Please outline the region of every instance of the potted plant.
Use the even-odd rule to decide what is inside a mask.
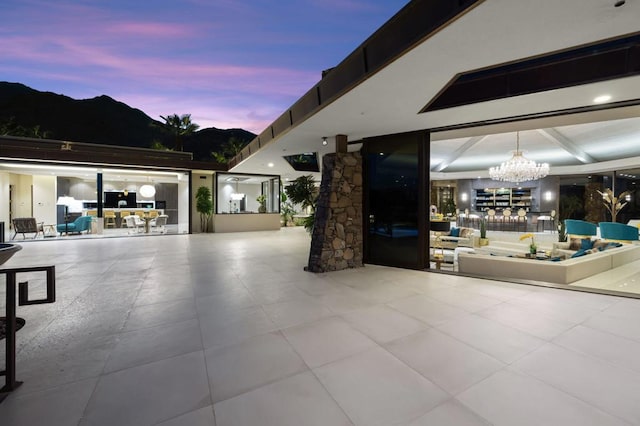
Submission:
[[[558,225],[557,227],[558,231],[558,242],[562,243],[567,241],[566,229],[566,225],[564,221],[561,221]]]
[[[195,196],[196,200],[196,209],[200,216],[201,224],[201,228],[202,232],[209,232],[209,224],[213,209],[213,205],[211,191],[208,187],[202,186],[198,188]]]
[[[267,209],[266,208],[266,197],[263,193],[262,195],[259,195],[256,199],[256,201],[260,204],[258,210],[259,213],[266,213]]]
[[[486,223],[486,219],[482,216],[479,221],[480,232],[480,236],[479,245],[481,246],[485,246],[489,244],[489,240],[486,236],[486,230],[487,232]]]
[[[535,256],[537,252],[537,246],[534,239],[534,235],[532,233],[528,233],[526,234],[525,234],[520,237],[520,241],[524,240],[525,239],[530,238],[531,240],[529,247],[529,253],[531,256]]]
[[[292,182],[285,189],[286,194],[291,201],[296,204],[300,204],[303,210],[309,209],[310,211],[309,215],[304,220],[304,227],[310,234],[313,229],[315,218],[315,210],[318,192],[312,175],[305,175],[299,177]]]
[[[296,212],[292,204],[288,199],[286,194],[283,190],[281,193],[281,208],[282,226],[286,227],[293,221],[293,217],[296,213]]]

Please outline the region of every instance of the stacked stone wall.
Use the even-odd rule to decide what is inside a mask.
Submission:
[[[310,255],[307,270],[314,272],[323,272],[340,270],[359,267],[363,266],[363,222],[362,218],[363,204],[363,191],[362,158],[359,153],[336,153],[323,156],[323,167],[322,180],[315,215],[315,223],[313,231]]]

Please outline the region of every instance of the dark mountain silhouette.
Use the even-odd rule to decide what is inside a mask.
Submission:
[[[146,148],[152,147],[155,142],[159,142],[170,149],[174,143],[171,135],[161,126],[161,122],[153,119],[141,111],[104,95],[90,99],[76,100],[66,96],[48,92],[41,92],[19,83],[0,82],[0,130],[4,122],[6,128],[32,129],[37,127],[42,135],[48,138],[79,142]],[[210,152],[222,152],[222,146],[232,137],[248,143],[257,135],[242,129],[228,129],[204,128],[184,138],[184,150],[193,153],[194,160],[213,161]],[[15,135],[21,136],[17,131]]]

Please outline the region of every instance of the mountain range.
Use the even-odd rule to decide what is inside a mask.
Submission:
[[[150,148],[159,142],[169,148],[173,147],[175,141],[160,122],[151,118],[142,111],[103,95],[88,99],[78,100],[59,94],[38,91],[20,83],[0,82],[0,133],[11,134],[18,136],[32,136],[69,141],[146,148]],[[203,128],[183,138],[184,151],[192,152],[194,160],[205,161],[214,161],[210,152],[222,152],[225,144],[232,138],[247,144],[257,135],[242,129],[229,129]],[[27,129],[29,134],[23,133]]]

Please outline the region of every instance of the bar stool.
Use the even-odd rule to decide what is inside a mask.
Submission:
[[[116,227],[116,215],[114,211],[106,210],[108,211],[104,211],[105,228],[106,227]]]
[[[503,210],[501,221],[501,230],[506,230],[507,228],[511,228],[512,223],[512,219],[511,217],[512,211],[508,208]]]
[[[487,211],[487,217],[486,215],[487,223],[487,228],[490,228],[490,225],[493,224],[493,229],[496,229],[496,225],[497,221],[496,213],[494,209],[491,209]]]
[[[520,225],[522,225],[524,233],[525,232],[527,231],[527,215],[526,211],[522,208],[520,208],[517,213],[516,224],[516,225],[517,230],[520,230]]]
[[[555,225],[556,219],[556,210],[551,210],[550,214],[551,222],[551,231],[552,233],[556,231],[557,230]]]

